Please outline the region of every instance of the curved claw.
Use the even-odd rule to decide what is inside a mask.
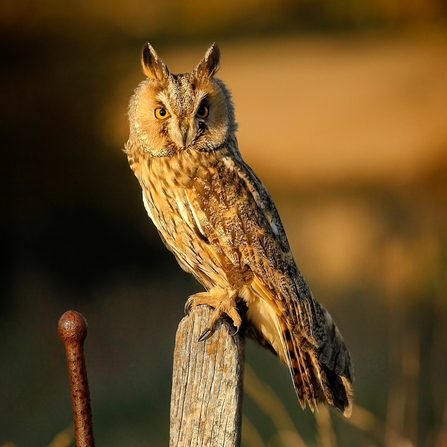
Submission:
[[[218,322],[222,320],[222,317],[217,317],[219,318],[214,319],[210,325],[210,326],[206,328],[200,336],[198,340],[198,342],[202,342],[207,340],[213,336],[216,331],[218,326]]]
[[[196,301],[197,297],[196,295],[191,295],[193,296],[190,296],[185,304],[184,309],[185,314],[188,316],[189,316],[191,312],[193,307],[195,307],[199,305],[207,305],[212,308],[214,308],[213,306],[207,303],[203,303],[199,302]]]
[[[184,308],[184,313],[188,316],[190,315],[193,305],[194,298],[192,297],[194,296],[190,296],[186,302]]]
[[[229,335],[233,337],[239,332],[239,330],[240,326],[235,326],[234,324],[230,325],[234,328],[234,332]]]
[[[236,335],[241,325],[242,320],[236,307],[235,297],[237,296],[237,291],[230,295],[227,291],[216,293],[216,290],[214,293],[210,292],[203,292],[190,296],[185,304],[184,310],[186,315],[190,315],[192,308],[201,305],[207,305],[214,309],[213,313],[211,314],[209,327],[201,334],[198,340],[200,342],[208,340],[214,333],[217,327],[217,321],[227,316],[232,322],[235,329],[231,336]]]
[[[200,336],[198,340],[198,342],[203,342],[207,340],[213,336],[217,328],[217,325],[218,321],[223,319],[229,323],[225,325],[228,327],[229,335],[232,337],[236,335],[239,331],[240,326],[235,326],[234,324],[230,323],[231,318],[219,317],[221,318],[216,319],[210,327],[206,328]],[[230,325],[233,329],[232,333],[230,327]]]
[[[213,333],[214,335],[215,329],[213,328],[206,328],[205,330],[200,336],[198,340],[199,343],[207,340],[212,337]]]

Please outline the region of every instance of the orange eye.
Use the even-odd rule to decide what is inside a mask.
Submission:
[[[163,120],[169,117],[170,115],[168,111],[164,108],[159,107],[161,108],[156,108],[154,111],[155,117],[160,120]]]
[[[209,107],[202,105],[198,108],[196,115],[198,116],[196,117],[202,118],[202,119],[207,117],[209,113]]]

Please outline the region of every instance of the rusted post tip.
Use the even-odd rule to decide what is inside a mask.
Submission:
[[[91,405],[84,351],[84,341],[87,335],[87,322],[81,314],[75,311],[71,310],[63,314],[58,323],[58,330],[59,336],[65,346],[72,401],[75,429],[77,447],[94,447],[95,443],[94,438]]]
[[[70,310],[64,313],[60,319],[58,325],[58,332],[60,338],[64,344],[72,343],[76,343],[83,342],[87,335],[88,325],[86,320],[83,315],[75,311]]]

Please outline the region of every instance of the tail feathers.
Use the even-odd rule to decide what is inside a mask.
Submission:
[[[349,353],[334,323],[333,325],[337,333],[334,337],[329,337],[327,342],[332,344],[332,349],[316,349],[294,333],[292,334],[288,328],[284,328],[283,334],[284,344],[287,348],[286,359],[300,404],[304,408],[307,401],[312,411],[318,407],[318,403],[325,402],[339,410],[344,416],[348,417],[352,414],[353,395],[352,390],[353,372]],[[327,358],[321,353],[330,354]]]
[[[288,312],[278,313],[279,307],[273,304],[274,298],[269,299],[269,291],[262,287],[262,283],[254,281],[253,295],[248,295],[245,334],[278,356],[281,361],[288,365],[299,401],[304,409],[307,400],[311,409],[317,408],[318,403],[325,402],[336,408],[347,418],[351,415],[353,402],[352,383],[354,379],[354,374],[349,352],[335,324],[326,309],[312,298],[313,315],[304,332],[297,322],[301,321],[296,314],[294,318],[288,318]],[[291,308],[287,311],[293,314],[296,308]]]
[[[289,367],[292,377],[296,392],[302,408],[304,409],[307,401],[312,412],[317,406],[317,399],[318,385],[315,380],[314,376],[308,365],[308,355],[299,348],[299,344],[294,339],[291,333],[288,329],[283,330],[286,348],[286,361]]]

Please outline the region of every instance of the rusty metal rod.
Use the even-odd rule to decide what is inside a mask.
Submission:
[[[60,319],[58,325],[58,330],[59,336],[66,348],[68,371],[71,391],[76,441],[76,447],[95,447],[90,396],[84,352],[84,342],[87,335],[87,322],[81,314],[75,311],[67,311]]]

